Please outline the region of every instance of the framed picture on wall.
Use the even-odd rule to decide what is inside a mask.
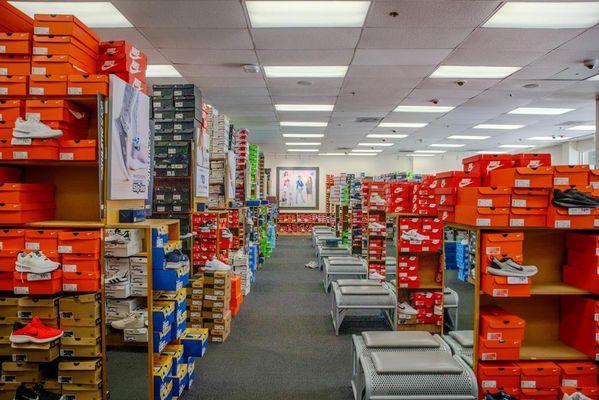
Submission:
[[[319,167],[277,167],[277,179],[276,183],[278,204],[280,209],[317,210],[319,207]]]

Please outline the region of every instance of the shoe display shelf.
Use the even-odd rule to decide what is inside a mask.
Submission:
[[[325,211],[329,217],[329,224],[334,224],[333,218],[334,214],[332,205],[331,200],[331,189],[334,183],[334,175],[330,174],[327,174],[325,180]]]
[[[234,251],[241,249],[245,249],[246,245],[245,222],[246,215],[247,213],[245,207],[235,208],[229,209],[227,214],[228,224],[228,228],[233,236],[230,249]]]
[[[598,360],[599,350],[596,341],[597,298],[599,283],[596,273],[598,230],[580,229],[562,229],[542,227],[479,227],[455,223],[446,223],[446,226],[456,230],[469,232],[470,237],[474,238],[475,253],[474,278],[474,351],[473,360],[475,373],[482,363],[529,361],[573,361]],[[523,321],[523,341],[494,341],[482,337],[483,321],[482,316],[489,312],[489,307],[499,307],[512,318]],[[539,271],[531,277],[507,277],[487,274],[486,269],[493,255],[499,257],[509,257],[524,265],[535,265]]]
[[[249,163],[249,199],[257,202],[260,198],[260,185],[259,162],[259,146],[256,144],[249,144],[249,155],[248,159]]]
[[[386,281],[386,260],[387,256],[386,241],[386,205],[374,200],[384,197],[385,186],[383,182],[363,181],[364,197],[364,206],[363,215],[366,215],[366,244],[365,248],[368,267],[368,279],[377,280],[382,282]]]
[[[350,226],[351,248],[351,253],[355,255],[362,255],[362,241],[363,237],[362,224],[362,196],[361,192],[362,184],[360,179],[353,179],[350,184],[350,197],[349,210],[350,216],[349,220]]]
[[[442,243],[443,225],[441,221],[433,217],[410,213],[400,213],[394,215],[397,230],[396,247],[396,280],[398,305],[406,303],[419,313],[415,315],[403,314],[398,307],[398,323],[397,330],[412,331],[424,330],[433,333],[441,333],[443,328],[443,288]],[[427,238],[412,237],[405,236],[407,232],[414,232]]]
[[[279,213],[276,223],[278,233],[282,235],[306,235],[311,234],[313,225],[327,225],[327,213]]]

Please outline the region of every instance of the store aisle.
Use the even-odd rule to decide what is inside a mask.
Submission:
[[[258,271],[258,279],[249,296],[245,298],[238,316],[233,320],[232,331],[228,341],[223,344],[210,344],[206,356],[196,364],[198,382],[186,398],[207,400],[296,399],[343,400],[352,398],[350,385],[351,357],[350,330],[345,330],[342,336],[335,337],[332,329],[328,303],[331,299],[323,293],[320,271],[305,269],[304,264],[315,257],[308,237],[280,237],[276,247],[264,270]]]

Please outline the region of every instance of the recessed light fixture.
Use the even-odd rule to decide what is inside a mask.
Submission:
[[[349,156],[377,156],[377,153],[363,153],[357,152],[359,153],[353,152],[348,153]]]
[[[300,121],[281,121],[279,126],[292,127],[326,127],[328,124],[328,122],[322,122]]]
[[[477,129],[496,130],[514,130],[519,129],[524,127],[526,125],[505,124],[481,124],[474,126],[473,129]]]
[[[486,28],[511,28],[564,29],[588,28],[599,23],[599,2],[552,2],[507,2],[482,26]]]
[[[369,9],[370,1],[255,1],[245,1],[252,28],[289,28],[334,27],[362,27]]]
[[[560,141],[570,139],[570,137],[562,136],[537,136],[535,137],[531,137],[526,139],[526,140],[535,141]]]
[[[390,147],[394,145],[394,143],[380,142],[362,142],[357,144],[359,145],[357,146],[363,146],[382,147]]]
[[[485,150],[481,151],[478,151],[477,154],[487,154],[491,155],[496,154],[507,154],[507,152],[505,151],[486,150]]]
[[[464,144],[448,144],[440,143],[438,144],[432,144],[428,146],[431,147],[437,147],[441,148],[445,147],[448,148],[458,148],[463,147],[466,145]]]
[[[507,144],[505,145],[501,145],[498,147],[503,148],[507,148],[522,149],[536,147],[533,145],[525,145],[515,144],[509,145],[511,144]]]
[[[453,135],[451,136],[450,136],[446,139],[461,140],[485,140],[490,138],[492,136],[487,136],[467,135]]]
[[[379,153],[383,151],[384,150],[378,149],[352,149],[351,152],[360,153]]]
[[[320,146],[321,144],[321,142],[286,142],[285,144],[288,146]]]
[[[396,139],[400,139],[408,137],[408,135],[404,134],[376,134],[372,133],[367,135],[367,138],[383,138]]]
[[[521,67],[511,67],[481,66],[440,66],[429,76],[432,78],[450,78],[473,79],[501,79],[506,77],[521,69]]]
[[[35,14],[67,14],[74,15],[90,28],[131,28],[133,26],[121,12],[110,2],[94,2],[90,1],[84,2],[61,2],[49,1],[37,2],[15,1],[9,1],[9,3],[33,18]]]
[[[436,154],[431,154],[413,153],[407,153],[406,156],[411,157],[434,157],[435,155]]]
[[[446,113],[456,108],[452,106],[398,106],[393,112],[400,112],[421,113]]]
[[[292,133],[283,133],[282,136],[286,138],[320,138],[324,137],[324,134],[312,134]]]
[[[575,110],[570,108],[554,108],[532,107],[519,107],[507,113],[510,114],[533,115],[560,115]]]
[[[378,127],[383,128],[420,128],[424,127],[428,125],[428,123],[417,123],[397,122],[383,122],[379,123]]]
[[[317,152],[320,150],[316,149],[303,149],[299,148],[297,149],[287,149],[288,152]]]
[[[567,130],[578,131],[594,131],[596,130],[596,126],[594,125],[579,125],[568,128],[567,129]]]
[[[147,65],[146,77],[159,78],[179,78],[183,76],[171,65]]]
[[[345,153],[332,152],[330,153],[320,153],[317,155],[322,156],[344,156],[347,154]]]
[[[323,111],[321,112],[331,111],[334,109],[334,105],[324,105],[302,104],[275,104],[275,109],[278,111],[303,112],[318,112]]]
[[[344,78],[347,72],[348,68],[347,66],[264,66],[263,68],[265,73],[268,78]]]
[[[446,151],[444,150],[416,150],[413,152],[417,153],[428,154],[439,154],[446,153]]]

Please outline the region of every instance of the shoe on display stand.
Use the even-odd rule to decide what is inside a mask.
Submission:
[[[376,222],[370,222],[369,227],[369,229],[376,230],[381,230],[386,229],[386,226],[383,224]]]
[[[15,265],[15,271],[23,273],[30,273],[41,274],[51,272],[58,269],[61,263],[53,262],[41,252],[37,250],[29,253],[19,253]]]
[[[31,322],[25,325],[19,323],[15,323],[12,334],[10,336],[10,342],[15,344],[34,343],[39,344],[51,342],[63,336],[63,330],[52,328],[44,325],[38,317],[34,316]]]
[[[212,259],[205,263],[205,269],[210,270],[220,270],[224,271],[227,270],[231,270],[231,266],[227,264],[224,263],[215,257],[212,258]]]
[[[137,329],[145,327],[147,324],[147,318],[142,313],[138,312],[132,312],[122,319],[111,322],[111,327],[118,330],[129,329]]]
[[[418,311],[411,306],[412,305],[407,302],[403,302],[397,306],[398,318],[403,319],[409,319],[417,315],[418,315]]]
[[[429,240],[430,238],[429,236],[423,235],[419,233],[418,233],[416,229],[406,231],[402,232],[401,237],[402,240],[410,241],[414,241],[421,242],[425,240]]]
[[[376,271],[374,271],[369,273],[369,279],[374,280],[379,280],[384,281],[386,278],[378,272]]]
[[[184,266],[186,262],[190,262],[188,256],[184,254],[181,250],[178,249],[171,252],[166,255],[166,269],[176,269]]]
[[[306,268],[311,269],[316,269],[318,266],[317,262],[312,260],[306,264],[305,265]]]
[[[17,138],[32,139],[39,139],[58,138],[62,136],[62,131],[57,129],[52,129],[43,123],[42,122],[31,119],[24,120],[20,117],[15,120],[15,126],[13,130],[13,137]]]
[[[126,230],[124,232],[120,229],[114,229],[112,233],[107,237],[105,238],[105,242],[107,243],[120,244],[124,244],[129,243],[130,239],[130,232]]]
[[[16,394],[14,399],[17,400],[63,400],[64,396],[46,391],[41,385],[37,384],[31,389],[27,388],[26,384],[21,384],[17,389]]]
[[[122,283],[127,282],[129,281],[128,272],[129,271],[122,271],[120,272],[114,273],[114,274],[110,276],[105,278],[105,284],[108,285],[113,285]]]
[[[537,267],[533,265],[528,266],[524,266],[519,264],[512,259],[507,257],[500,259],[493,257],[491,265],[487,267],[486,272],[491,275],[513,277],[530,277],[536,275],[538,271]]]

